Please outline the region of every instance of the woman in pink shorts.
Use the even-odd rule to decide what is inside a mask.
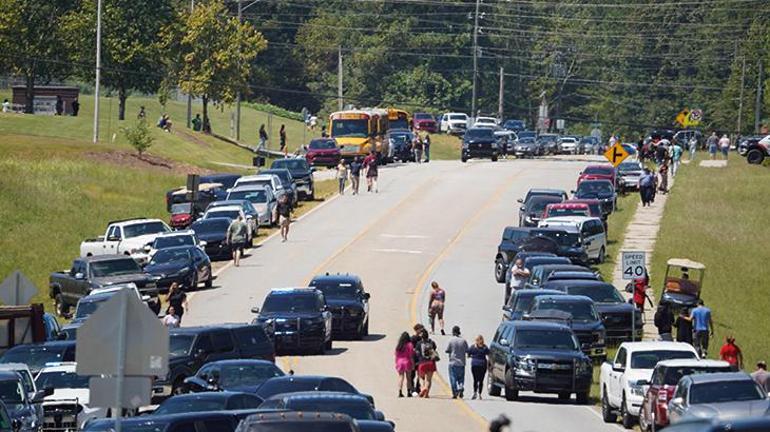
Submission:
[[[407,396],[411,398],[412,390],[412,380],[408,379],[414,368],[414,364],[413,360],[414,354],[414,348],[411,342],[411,338],[407,332],[403,332],[399,339],[395,352],[395,367],[399,377],[398,379],[399,387],[398,397],[404,397],[403,392],[403,384],[406,377],[407,384]]]

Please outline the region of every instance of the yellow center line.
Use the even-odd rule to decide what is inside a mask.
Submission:
[[[437,266],[443,260],[481,216],[495,203],[498,202],[501,196],[510,186],[513,180],[517,177],[521,175],[522,171],[520,171],[506,179],[503,185],[497,188],[493,196],[489,199],[474,213],[472,217],[465,221],[461,227],[455,234],[450,241],[430,263],[418,281],[410,300],[410,313],[411,323],[418,323],[418,317],[417,308],[420,298],[427,286],[427,282]],[[453,402],[457,405],[467,414],[479,423],[483,430],[487,430],[488,426],[488,421],[474,410],[468,404],[464,399],[454,399]],[[451,394],[451,390],[449,384],[443,379],[439,373],[435,373],[433,378],[441,384],[446,394]]]

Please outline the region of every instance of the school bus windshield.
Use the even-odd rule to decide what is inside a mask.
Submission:
[[[332,121],[332,126],[331,137],[357,137],[364,138],[368,137],[368,119],[336,119]]]

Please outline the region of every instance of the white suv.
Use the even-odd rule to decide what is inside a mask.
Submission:
[[[460,113],[444,113],[439,122],[439,130],[448,134],[454,134],[463,133],[467,129],[468,117],[466,114]]]
[[[54,393],[44,398],[43,405],[44,416],[43,429],[58,428],[65,430],[77,430],[82,429],[87,421],[94,419],[106,417],[107,408],[90,407],[89,377],[76,374],[76,363],[72,362],[51,364],[42,369],[35,379],[37,386],[44,389],[52,388]]]
[[[587,259],[600,263],[604,261],[607,247],[607,237],[603,222],[600,218],[581,216],[561,216],[543,219],[539,223],[538,227],[556,228],[564,230],[571,234],[577,234],[576,243],[584,249],[587,255]]]

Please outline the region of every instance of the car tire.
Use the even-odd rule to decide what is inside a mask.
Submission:
[[[603,390],[602,393],[601,406],[602,418],[604,422],[609,423],[615,423],[617,420],[617,416],[612,410],[607,399],[606,390]]]
[[[626,405],[626,400],[624,395],[622,402],[620,410],[621,416],[621,422],[622,426],[626,429],[632,429],[634,425],[635,421],[633,417],[628,412]]]
[[[315,195],[314,188],[311,188],[310,195],[309,193],[308,200],[310,201],[314,201],[315,199]]]
[[[464,163],[468,162],[467,161],[467,158],[463,156],[461,158],[461,162]]]
[[[589,400],[589,392],[579,392],[577,393],[576,394],[576,399],[577,403],[581,405],[585,405],[588,404]]]
[[[369,321],[368,318],[364,325],[362,333],[362,338],[369,335]]]
[[[495,385],[494,384],[493,380],[490,374],[490,378],[488,380],[487,391],[489,395],[489,396],[498,397],[501,395],[501,388]]]
[[[746,155],[747,162],[750,164],[762,164],[763,161],[765,156],[761,150],[757,149],[751,149]]]
[[[498,156],[492,156],[491,161],[493,162],[497,162],[498,160]]]
[[[173,382],[171,392],[171,396],[184,394],[187,393],[186,388],[184,381],[185,377],[181,376],[180,376]]]
[[[599,254],[597,258],[597,263],[601,264],[602,263],[605,261],[605,257],[606,253],[605,248],[602,246],[599,252]]]
[[[510,369],[506,371],[505,378],[505,399],[508,401],[516,401],[518,398],[518,390],[514,386],[514,378],[511,370]]]
[[[324,350],[327,351],[331,351],[333,348],[333,341],[334,340],[330,339],[325,343],[324,348]]]
[[[500,257],[495,260],[495,278],[498,283],[505,283],[505,278],[506,264],[504,260]]]
[[[562,392],[563,393],[558,393],[558,399],[562,401],[564,401],[569,400],[571,395],[570,393]]]
[[[209,267],[209,271],[208,272],[209,276],[205,283],[205,288],[212,288],[213,284],[213,276],[211,267]]]
[[[61,293],[57,293],[55,296],[55,310],[56,314],[60,317],[66,317],[69,312],[69,305],[66,304]]]

